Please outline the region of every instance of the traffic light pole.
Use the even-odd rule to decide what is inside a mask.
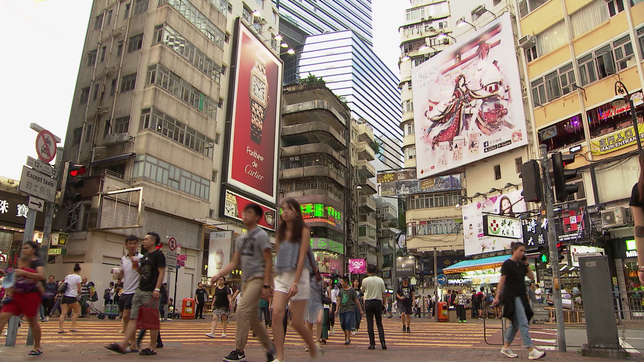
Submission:
[[[548,241],[550,257],[550,264],[553,271],[553,292],[555,311],[555,315],[557,327],[557,345],[559,352],[566,352],[566,342],[563,309],[560,286],[560,274],[558,253],[557,244],[557,236],[555,228],[553,206],[554,208],[554,198],[551,184],[548,159],[547,146],[540,145],[543,192],[546,204],[546,214],[548,221]]]

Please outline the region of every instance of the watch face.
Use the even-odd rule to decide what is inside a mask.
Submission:
[[[231,203],[227,201],[225,204],[225,215],[227,216],[234,217],[238,216],[236,214],[236,204],[232,203]]]
[[[266,101],[266,95],[267,87],[266,82],[261,79],[255,75],[252,75],[251,88],[251,95],[259,101],[265,103]]]

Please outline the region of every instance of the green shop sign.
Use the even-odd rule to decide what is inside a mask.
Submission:
[[[322,238],[312,238],[310,244],[312,250],[326,250],[334,252],[340,254],[344,254],[344,245],[340,243],[328,239]]]

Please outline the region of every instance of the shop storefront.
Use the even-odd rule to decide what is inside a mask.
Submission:
[[[462,261],[442,270],[448,276],[447,285],[442,288],[458,287],[471,289],[472,288],[480,289],[481,286],[490,291],[492,287],[497,285],[501,276],[500,269],[504,261],[508,259],[511,255],[502,255],[493,257],[471,260]]]
[[[23,237],[23,233],[28,210],[27,203],[27,197],[18,194],[5,191],[0,191],[0,268],[3,268],[14,265],[20,254],[20,250]],[[44,221],[44,213],[38,212],[36,217],[36,221],[34,235],[29,239],[41,243],[42,241],[42,232]]]
[[[345,262],[344,255],[344,245],[338,242],[324,238],[311,238],[311,248],[319,268],[320,273],[325,274],[329,274],[336,273],[341,275],[345,272],[343,266]]]
[[[636,244],[634,239],[630,239],[625,241],[625,249],[624,269],[625,282],[627,291],[643,291],[644,289],[639,280],[638,273],[639,266],[637,261],[638,253],[636,249]]]

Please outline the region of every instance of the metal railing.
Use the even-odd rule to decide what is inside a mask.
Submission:
[[[637,321],[641,322],[644,321],[644,291],[629,291],[625,292],[613,292],[613,304],[618,324],[622,324],[626,321]]]

